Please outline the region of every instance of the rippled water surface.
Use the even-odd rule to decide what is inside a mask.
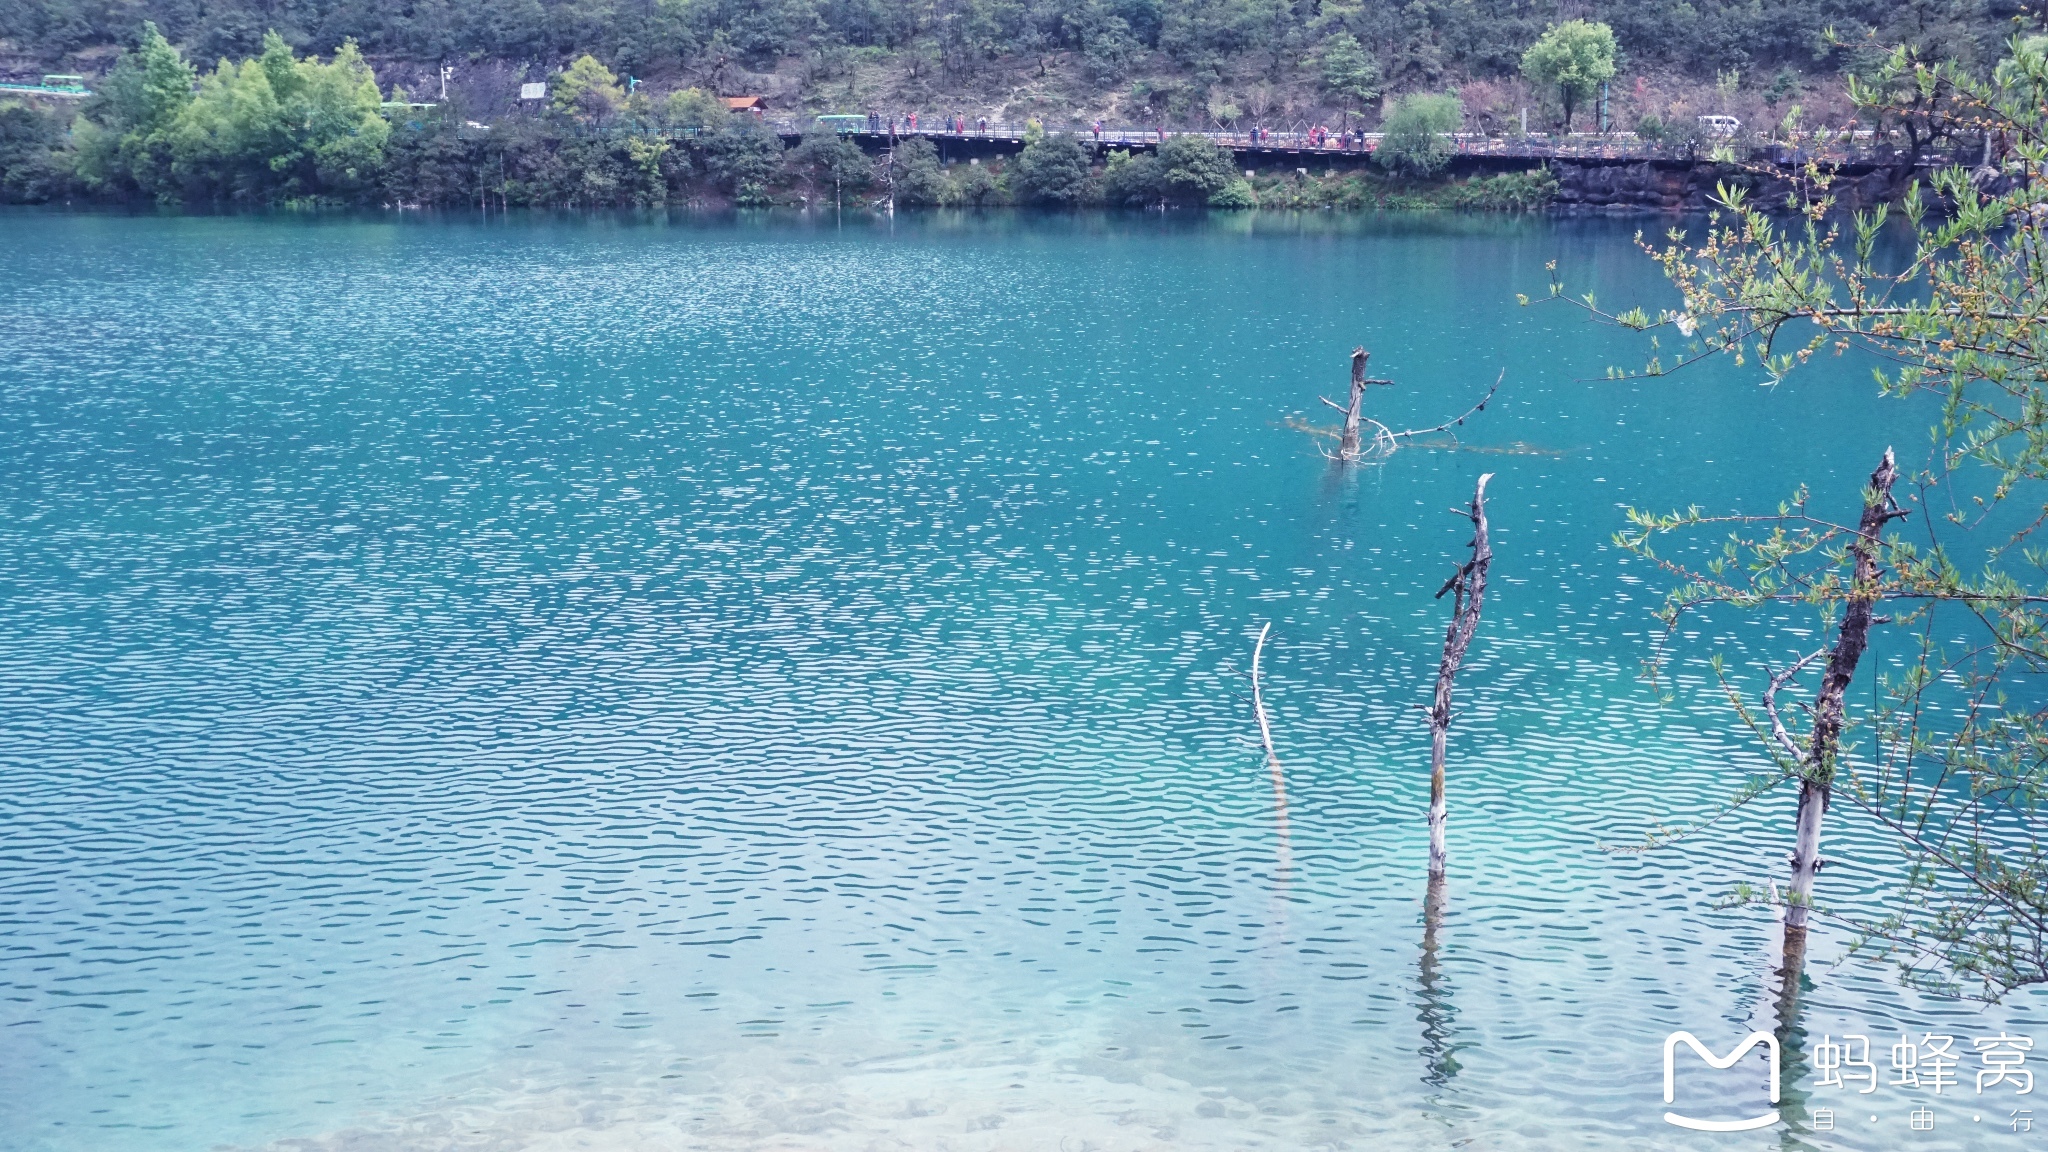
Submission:
[[[1925,412],[1875,400],[1863,369],[1827,364],[1774,391],[1729,364],[1654,384],[1597,379],[1645,350],[1564,307],[1517,308],[1553,261],[1606,302],[1667,299],[1624,225],[1529,222],[790,221],[165,219],[11,214],[0,229],[0,1083],[0,1148],[45,1152],[285,1149],[1479,1149],[1704,1146],[1661,1123],[1660,1041],[1677,1027],[1726,1043],[1769,1016],[1768,921],[1711,907],[1734,883],[1783,873],[1790,797],[1683,848],[1641,857],[1604,850],[1726,797],[1753,755],[1687,663],[1670,706],[1638,678],[1664,579],[1609,546],[1626,504],[1770,507],[1801,480],[1846,507],[1885,444],[1924,445]],[[1425,701],[1447,609],[1432,597],[1469,535],[1450,510],[1491,470],[1495,577],[1451,740],[1453,872],[1441,925],[1424,947]],[[1341,476],[1285,420],[1340,392],[1355,343],[1373,349],[1373,414],[1399,428],[1461,411],[1505,368],[1500,398],[1462,432],[1471,451],[1415,450]],[[1833,938],[1816,945],[1809,1029],[2048,1027],[2034,1000],[1989,1013],[1909,997]],[[1710,1145],[1904,1147],[1906,1095],[1884,1095],[1884,1122],[1814,1134],[1794,1088],[1795,1128]],[[1845,822],[1822,886],[1853,902],[1892,866],[1886,847]],[[1252,639],[1270,621],[1265,686],[1287,790],[1284,830],[1248,700]],[[2034,1147],[1957,1102],[1914,1147]],[[1739,665],[1788,653],[1798,637],[1752,625],[1713,645]],[[1753,1096],[1755,1077],[1687,1088],[1703,1112]]]

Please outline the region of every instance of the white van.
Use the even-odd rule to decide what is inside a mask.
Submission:
[[[1726,115],[1701,115],[1697,119],[1702,134],[1709,137],[1732,137],[1739,131],[1741,124],[1738,118]]]

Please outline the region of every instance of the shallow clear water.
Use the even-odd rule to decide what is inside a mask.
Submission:
[[[1767,920],[1710,907],[1734,883],[1783,873],[1789,796],[1701,842],[1646,857],[1604,850],[1729,795],[1754,757],[1689,663],[1667,707],[1638,677],[1663,579],[1610,548],[1625,505],[1768,508],[1802,480],[1846,506],[1885,444],[1923,445],[1926,412],[1874,399],[1862,368],[1826,364],[1773,391],[1730,364],[1651,384],[1597,379],[1644,349],[1562,307],[1517,308],[1552,260],[1605,301],[1666,299],[1625,225],[1531,221],[914,219],[810,222],[155,219],[15,213],[0,225],[0,929],[0,1147],[48,1152],[248,1148],[1134,1148],[2029,1147],[1992,1104],[1880,1092],[1881,1120],[1811,1132],[1824,1092],[1787,1082],[1792,1127],[1745,1137],[1690,1137],[1662,1123],[1660,1043],[1681,1027],[1721,1047],[1770,1018]],[[1469,534],[1452,513],[1490,470],[1495,576],[1451,740],[1453,876],[1434,953],[1422,950],[1426,695],[1445,619],[1434,593]],[[1414,450],[1340,477],[1283,421],[1338,393],[1355,343],[1373,348],[1373,414],[1396,427],[1435,423],[1507,377],[1465,442],[1514,452]],[[1832,937],[1816,946],[1808,1031],[2048,1029],[2039,997],[1988,1012],[1910,997]],[[1843,820],[1822,895],[1853,905],[1891,866],[1889,849]],[[1284,834],[1247,697],[1252,639],[1271,622],[1265,681],[1287,790]],[[1741,664],[1792,650],[1787,632],[1749,624],[1711,645]],[[1700,1113],[1743,1109],[1755,1076],[1687,1084]],[[1936,1107],[1935,1133],[1907,1133],[1906,1109]]]

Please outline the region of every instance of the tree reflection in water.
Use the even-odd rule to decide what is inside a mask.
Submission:
[[[1433,876],[1428,882],[1424,905],[1424,929],[1418,975],[1420,998],[1418,1018],[1422,1026],[1420,1051],[1424,1062],[1423,1082],[1439,1089],[1447,1087],[1462,1067],[1456,1059],[1455,1022],[1457,1013],[1451,997],[1452,990],[1444,977],[1440,955],[1440,937],[1445,901],[1445,879]]]

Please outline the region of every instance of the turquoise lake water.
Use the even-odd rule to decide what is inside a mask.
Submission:
[[[1861,1100],[1787,1079],[1785,1128],[1705,1138],[1662,1123],[1661,1042],[1682,1027],[1721,1048],[1772,1019],[1768,915],[1712,908],[1735,883],[1785,875],[1790,795],[1662,854],[1607,851],[1726,798],[1759,761],[1709,687],[1700,657],[1785,663],[1814,622],[1743,623],[1684,645],[1673,705],[1640,678],[1666,578],[1610,546],[1626,506],[1770,509],[1802,481],[1844,516],[1884,446],[1924,452],[1927,411],[1876,398],[1864,367],[1825,362],[1773,391],[1730,363],[1651,383],[1600,380],[1646,347],[1565,307],[1517,307],[1559,268],[1606,303],[1670,301],[1626,223],[1448,218],[344,219],[161,218],[12,213],[0,228],[0,1148],[30,1152],[474,1149],[2023,1148],[2048,1138],[2006,1131],[2013,1100],[1883,1090]],[[1452,512],[1490,470],[1494,577],[1450,741],[1452,874],[1434,954],[1422,950],[1428,695],[1447,607],[1432,598],[1470,534]],[[1990,1010],[1919,998],[1828,935],[1816,941],[1804,1025],[1810,1033],[2048,1031],[2039,995]],[[1378,466],[1335,473],[1289,417],[1321,421],[1358,343],[1373,349],[1371,414],[1398,428],[1437,423],[1506,378],[1457,451],[1407,449]],[[1842,816],[1821,898],[1870,908],[1895,856]],[[1248,695],[1253,639],[1270,622],[1264,682],[1288,799],[1284,841]],[[1761,1070],[1688,1080],[1683,1106],[1729,1116],[1754,1103]],[[1810,1110],[1841,1100],[1838,1131],[1815,1131]],[[1907,1109],[1927,1105],[1938,1129],[1908,1133]]]

